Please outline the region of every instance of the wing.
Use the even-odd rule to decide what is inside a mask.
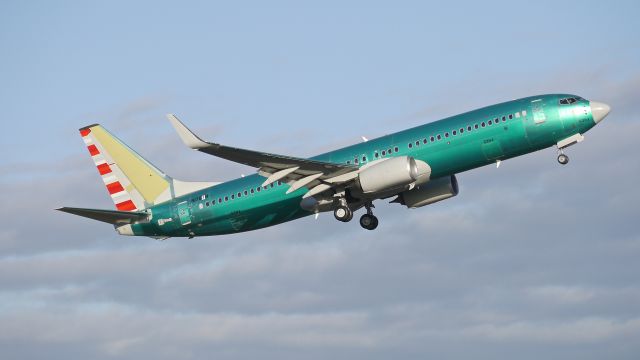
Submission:
[[[295,191],[305,186],[310,190],[303,197],[313,196],[329,189],[336,184],[351,181],[357,177],[358,167],[344,164],[339,164],[308,159],[275,154],[232,147],[204,141],[187,128],[175,115],[169,113],[168,118],[184,143],[191,148],[202,152],[259,169],[258,173],[267,178],[261,186],[266,186],[274,182],[283,180],[291,185],[287,193]]]

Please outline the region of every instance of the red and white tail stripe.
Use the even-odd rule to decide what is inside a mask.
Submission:
[[[91,133],[91,127],[80,129],[80,134],[83,139],[101,177],[117,209],[121,211],[132,211],[139,210],[133,201],[131,195],[126,189],[118,178],[100,150],[100,144],[97,144]]]

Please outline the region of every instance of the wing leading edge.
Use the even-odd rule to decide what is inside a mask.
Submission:
[[[304,197],[312,196],[331,188],[331,184],[335,184],[353,180],[357,175],[358,168],[354,166],[332,163],[263,152],[232,147],[214,143],[206,142],[196,135],[173,114],[168,114],[168,118],[184,143],[190,148],[231,161],[258,168],[258,173],[267,178],[263,184],[265,186],[277,181],[285,181],[291,185],[287,193],[306,187],[310,190]]]

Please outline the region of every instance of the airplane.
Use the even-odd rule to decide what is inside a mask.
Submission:
[[[373,230],[378,226],[378,218],[373,214],[374,200],[394,198],[389,202],[412,209],[432,204],[458,195],[459,189],[456,174],[493,163],[499,166],[501,161],[554,146],[558,152],[557,161],[564,166],[570,161],[564,149],[584,140],[584,133],[603,120],[610,112],[610,105],[569,94],[547,94],[514,100],[482,108],[373,139],[363,138],[363,142],[308,158],[288,156],[227,146],[202,140],[174,115],[166,115],[181,139],[189,148],[211,155],[256,168],[258,173],[221,183],[180,181],[167,175],[97,123],[78,129],[117,210],[62,207],[57,210],[112,224],[120,235],[146,236],[157,239],[231,234],[264,228],[311,215],[332,211],[337,221],[350,222],[358,209],[366,209],[359,222],[364,229]]]

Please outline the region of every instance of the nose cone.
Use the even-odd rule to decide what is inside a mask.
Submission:
[[[599,102],[595,101],[590,101],[590,105],[593,118],[593,119],[596,124],[598,123],[608,115],[610,111],[610,106],[604,103]]]

